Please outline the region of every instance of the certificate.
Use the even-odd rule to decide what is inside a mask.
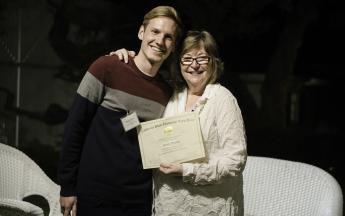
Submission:
[[[148,121],[142,123],[137,127],[140,150],[143,165],[143,169],[158,168],[162,162],[175,163],[181,163],[205,157],[205,152],[200,127],[199,117],[197,113],[192,112],[175,116]]]

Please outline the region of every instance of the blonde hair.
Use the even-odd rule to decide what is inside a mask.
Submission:
[[[177,24],[176,33],[176,40],[177,42],[180,38],[182,34],[182,23],[179,15],[175,9],[173,7],[169,6],[157,6],[144,15],[144,17],[142,25],[145,27],[147,26],[150,20],[159,17],[166,17],[171,19]]]
[[[210,58],[208,65],[208,72],[210,76],[206,84],[212,84],[217,82],[223,72],[224,66],[223,68],[223,63],[219,56],[217,44],[213,36],[209,32],[205,31],[188,31],[181,45],[179,54],[177,60],[176,64],[175,64],[173,69],[173,73],[175,73],[175,78],[173,78],[175,87],[180,89],[186,86],[186,83],[181,74],[180,64],[180,60],[183,55],[191,50],[203,47]]]

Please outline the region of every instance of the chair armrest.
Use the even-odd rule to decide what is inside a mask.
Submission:
[[[0,198],[0,215],[3,216],[22,216],[20,215],[27,216],[44,216],[43,210],[39,207],[28,202],[22,201],[21,200],[7,199]]]

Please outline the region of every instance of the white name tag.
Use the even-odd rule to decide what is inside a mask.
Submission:
[[[122,124],[124,129],[126,132],[138,126],[140,123],[137,115],[136,112],[133,112],[122,118],[121,119]]]

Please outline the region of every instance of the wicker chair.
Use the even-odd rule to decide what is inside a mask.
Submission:
[[[49,216],[54,216],[61,215],[59,204],[59,186],[52,181],[42,170],[37,164],[26,155],[20,151],[12,147],[0,143],[0,215],[43,215],[43,211],[40,207],[22,200],[26,197],[33,195],[39,195],[46,199],[49,205]]]
[[[249,156],[246,167],[244,171],[244,207],[246,216],[342,216],[343,206],[343,200],[341,188],[336,180],[329,174],[325,171],[315,166],[303,163],[284,160],[271,158]]]

